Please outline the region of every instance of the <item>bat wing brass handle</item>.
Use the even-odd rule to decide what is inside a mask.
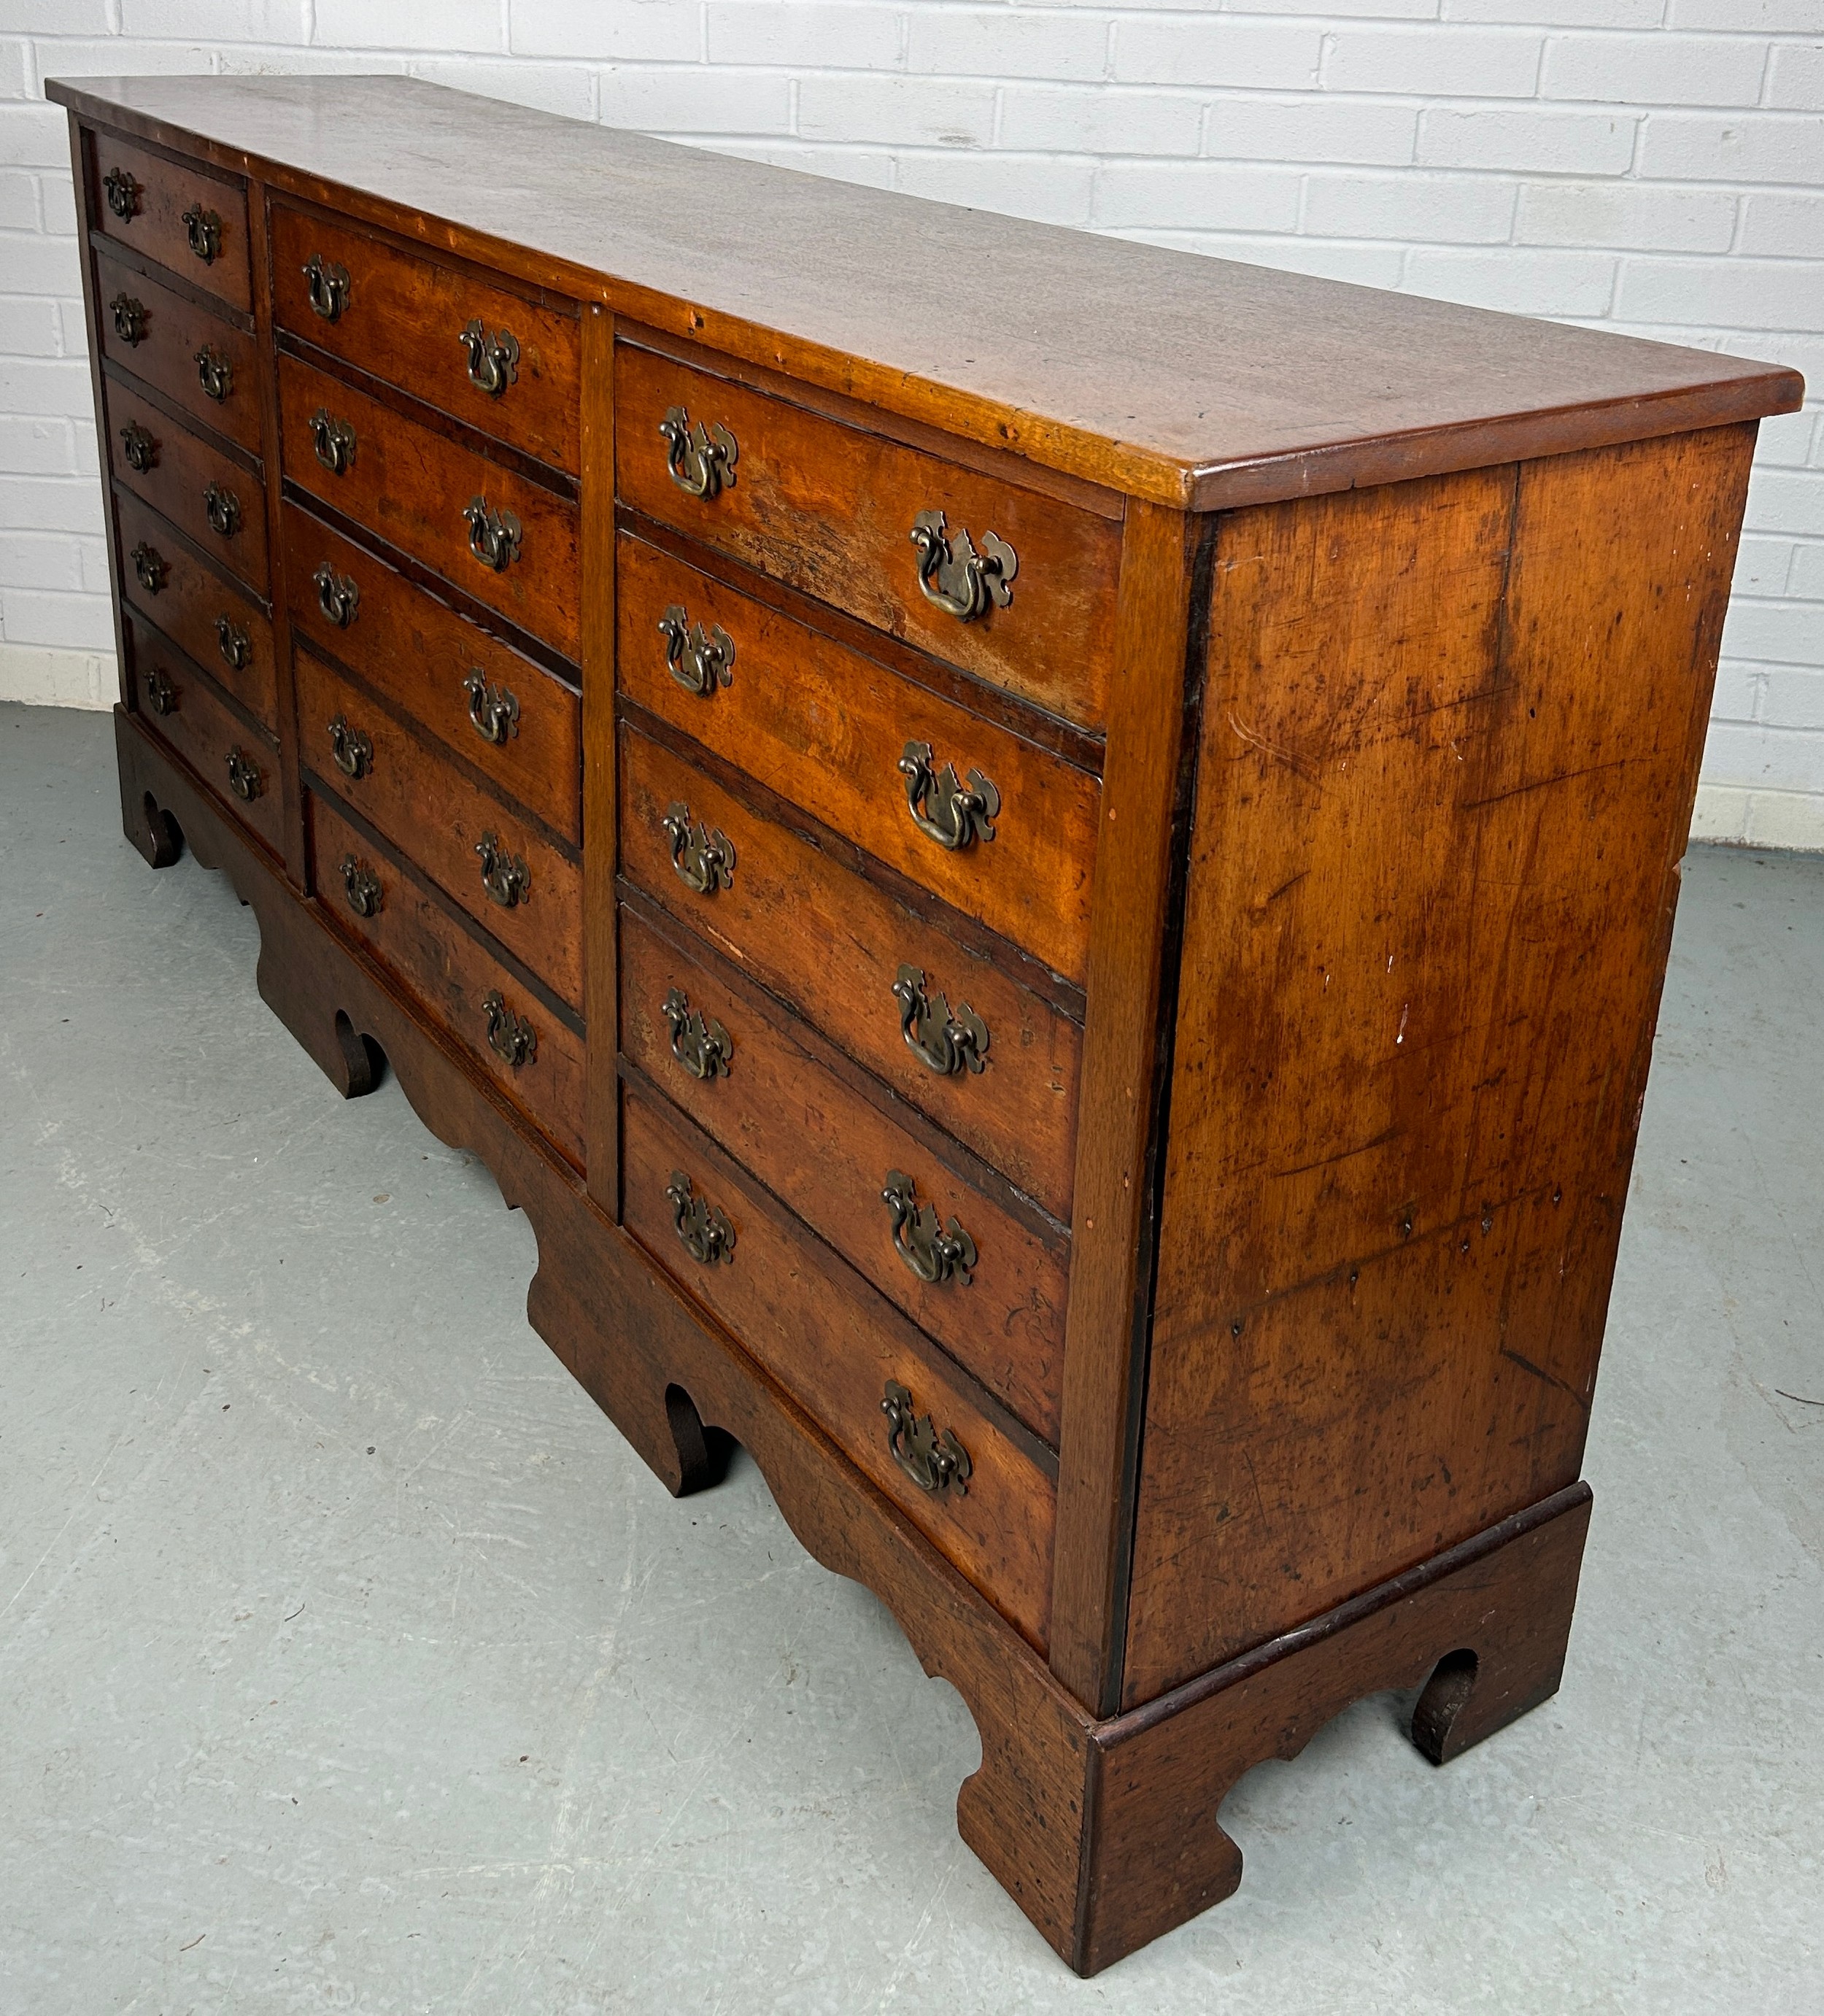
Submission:
[[[468,696],[468,713],[474,727],[484,740],[496,746],[502,746],[519,732],[520,705],[515,695],[503,685],[489,686],[480,668],[475,667],[464,680],[462,689]]]
[[[351,911],[362,917],[371,918],[380,910],[383,897],[382,884],[372,869],[351,853],[344,856],[339,867],[344,881],[346,899]]]
[[[326,321],[335,322],[348,306],[352,286],[348,270],[338,262],[326,261],[320,254],[313,254],[301,269],[306,279],[308,296],[313,311]]]
[[[481,877],[485,893],[492,902],[507,909],[527,901],[530,891],[530,873],[524,858],[509,853],[494,832],[485,830],[473,850],[481,862]]]
[[[666,1194],[672,1206],[675,1226],[680,1241],[694,1259],[704,1265],[731,1264],[737,1239],[735,1229],[721,1209],[695,1194],[690,1177],[683,1171],[671,1171]]]
[[[459,332],[459,341],[466,354],[467,376],[473,385],[491,397],[498,398],[516,379],[520,350],[516,338],[505,327],[491,337],[481,318],[477,316]]]
[[[328,560],[320,564],[311,578],[316,589],[319,608],[326,620],[338,628],[346,628],[355,620],[360,597],[358,585],[351,576],[338,576]]]
[[[661,825],[669,840],[673,866],[682,880],[696,894],[712,895],[719,888],[732,887],[736,859],[734,847],[721,831],[700,823],[693,826],[688,805],[680,801],[671,804]]]
[[[675,604],[666,610],[657,625],[665,639],[667,665],[675,682],[688,691],[707,697],[731,685],[736,648],[726,631],[719,625],[690,625],[685,607]]]
[[[908,809],[917,829],[949,851],[966,849],[973,841],[992,841],[996,836],[993,821],[1000,812],[1002,801],[998,789],[978,769],[969,770],[966,786],[959,782],[953,764],[937,767],[930,743],[908,740],[897,767],[904,779]]]
[[[236,493],[211,480],[205,483],[203,495],[207,519],[212,529],[224,538],[234,536],[242,524],[242,509]]]
[[[257,763],[238,746],[232,750],[225,762],[229,787],[236,796],[248,804],[264,792],[266,779]]]
[[[139,213],[141,186],[128,171],[117,166],[103,175],[103,183],[109,211],[124,222]]]
[[[156,465],[158,456],[158,441],[148,429],[136,422],[129,422],[118,430],[125,459],[134,470],[145,474]]]
[[[250,663],[252,654],[251,638],[247,630],[225,614],[216,617],[215,625],[219,654],[232,671],[244,670]]]
[[[966,528],[948,534],[942,510],[924,510],[916,515],[909,538],[919,553],[918,574],[919,587],[927,602],[964,622],[978,620],[994,607],[1009,607],[1019,562],[1014,549],[991,531],[984,533],[979,553]]]
[[[373,745],[368,733],[358,728],[351,728],[343,714],[339,713],[327,725],[333,759],[340,770],[351,779],[358,780],[372,772],[374,755]]]
[[[483,1002],[487,1045],[515,1071],[536,1058],[537,1035],[532,1023],[509,1010],[498,990],[489,990]]]
[[[162,592],[169,565],[157,551],[142,540],[131,549],[129,557],[137,578],[147,593],[155,595]]]
[[[917,1415],[912,1392],[898,1381],[887,1380],[881,1408],[888,1424],[888,1448],[896,1463],[921,1490],[939,1496],[952,1490],[964,1496],[973,1466],[967,1452],[952,1430],[937,1431],[930,1417]]]
[[[189,247],[193,254],[206,265],[211,264],[221,255],[223,238],[222,220],[218,213],[196,203],[182,213]]]
[[[937,1286],[954,1280],[966,1287],[971,1285],[979,1255],[974,1241],[954,1216],[945,1231],[941,1211],[936,1204],[919,1203],[913,1178],[898,1170],[888,1172],[880,1197],[887,1210],[894,1244],[908,1269],[919,1280]]]
[[[965,1071],[977,1075],[984,1071],[991,1041],[988,1026],[965,1001],[952,1016],[946,995],[941,991],[927,995],[923,969],[902,963],[891,991],[898,1005],[902,1035],[909,1049],[938,1075],[952,1075]]]
[[[521,556],[523,531],[520,522],[510,510],[490,509],[484,496],[476,495],[461,513],[469,527],[469,548],[475,558],[491,570],[499,573]]]
[[[719,1021],[690,1008],[685,991],[673,986],[665,997],[660,1011],[669,1029],[671,1049],[675,1057],[699,1081],[711,1082],[729,1075],[735,1046],[726,1029]]]
[[[670,407],[657,429],[667,444],[667,468],[673,483],[688,494],[709,502],[714,499],[725,487],[733,487],[739,449],[735,436],[722,424],[697,423],[693,427],[685,407]]]
[[[326,408],[318,407],[309,422],[314,452],[321,466],[338,477],[347,473],[355,458],[357,444],[354,430],[351,424],[329,413]]]
[[[148,312],[141,301],[122,291],[115,296],[110,307],[116,335],[131,347],[136,347],[147,335]]]
[[[196,365],[200,384],[207,396],[218,403],[226,402],[232,390],[232,369],[230,360],[207,343],[195,353],[193,360]]]
[[[178,710],[179,696],[168,675],[162,668],[155,667],[148,670],[145,675],[148,704],[153,712],[162,717],[167,716]]]

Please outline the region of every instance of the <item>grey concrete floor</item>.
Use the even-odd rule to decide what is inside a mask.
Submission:
[[[1690,859],[1587,1463],[1597,1504],[1564,1688],[1554,1701],[1440,1773],[1405,1744],[1390,1696],[1359,1704],[1291,1765],[1257,1769],[1222,1809],[1247,1862],[1237,1896],[1089,1984],[1070,1976],[954,1833],[954,1792],[980,1751],[959,1697],[924,1676],[884,1608],[804,1557],[745,1460],[714,1493],[671,1501],[524,1323],[535,1240],[482,1168],[430,1137],[393,1085],[344,1106],[257,998],[254,918],[191,860],[155,876],[121,838],[106,718],[0,707],[0,2011],[1824,2011],[1824,860],[1699,849]]]

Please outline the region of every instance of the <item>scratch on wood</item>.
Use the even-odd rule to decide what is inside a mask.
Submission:
[[[1231,728],[1243,744],[1257,749],[1293,770],[1301,779],[1322,792],[1315,773],[1297,758],[1272,744],[1242,723],[1232,709],[1227,716]]]
[[[1548,1384],[1565,1393],[1582,1410],[1587,1411],[1588,1400],[1565,1382],[1510,1348],[1502,1345],[1499,1354]]]

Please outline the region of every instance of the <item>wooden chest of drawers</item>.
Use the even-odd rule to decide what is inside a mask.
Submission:
[[[71,115],[118,592],[125,827],[155,866],[187,842],[257,910],[262,994],[346,1094],[388,1061],[430,1125],[482,1155],[539,1232],[532,1321],[674,1492],[713,1484],[738,1438],[818,1557],[875,1588],[978,1718],[984,1759],[958,1802],[964,1835],[1071,1965],[1092,1972],[1229,1892],[1241,1859],[1215,1817],[1227,1787],[1369,1690],[1421,1685],[1413,1736],[1440,1762],[1547,1697],[1559,1683],[1589,1506],[1581,1455],[1757,418],[1799,402],[1791,373],[981,218],[567,123],[397,79],[213,78],[53,85]]]

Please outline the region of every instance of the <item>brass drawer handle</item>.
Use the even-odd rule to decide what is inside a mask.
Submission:
[[[365,918],[372,918],[382,907],[383,888],[376,873],[365,863],[351,853],[345,855],[339,866],[347,903],[353,913]]]
[[[973,1284],[972,1271],[980,1259],[975,1242],[953,1216],[948,1230],[944,1230],[941,1212],[935,1204],[918,1203],[913,1178],[898,1170],[889,1172],[880,1196],[887,1209],[894,1244],[905,1263],[917,1279],[937,1286],[955,1280],[965,1287]]]
[[[692,425],[684,406],[671,407],[657,429],[667,444],[667,466],[672,481],[688,495],[712,501],[725,487],[733,487],[739,448],[733,434],[721,423]]]
[[[317,592],[319,607],[326,620],[338,628],[347,628],[355,618],[360,599],[358,585],[351,576],[338,576],[328,560],[319,565],[311,578]]]
[[[682,881],[696,894],[712,895],[719,888],[731,887],[737,858],[732,844],[720,830],[699,823],[693,830],[688,805],[680,801],[671,804],[661,824],[670,841],[672,863]]]
[[[930,743],[908,740],[897,767],[904,777],[909,812],[917,829],[948,851],[964,850],[976,839],[991,842],[996,837],[993,821],[1000,812],[1002,801],[997,787],[978,769],[970,769],[966,788],[959,781],[954,765],[948,762],[937,770]]]
[[[952,1490],[965,1496],[973,1466],[967,1452],[952,1429],[937,1432],[930,1416],[917,1416],[912,1392],[898,1381],[888,1379],[881,1406],[889,1425],[888,1448],[897,1463],[920,1489],[939,1496]]]
[[[140,473],[148,473],[156,466],[158,458],[158,444],[156,438],[146,427],[136,422],[130,422],[118,430],[124,456],[130,466]]]
[[[490,899],[503,908],[510,909],[528,899],[531,877],[524,858],[509,854],[494,832],[486,830],[473,850],[481,862],[481,877],[484,891]]]
[[[711,625],[707,632],[700,623],[692,628],[683,607],[673,604],[666,610],[657,626],[665,639],[667,668],[675,682],[686,690],[699,695],[713,696],[718,688],[731,685],[736,648],[726,632],[720,625]]]
[[[502,746],[519,732],[520,705],[514,694],[503,686],[489,686],[481,668],[475,667],[463,681],[462,689],[468,697],[468,714],[478,733],[494,746]]]
[[[226,402],[232,391],[232,369],[231,361],[207,343],[195,353],[193,360],[196,365],[200,384],[207,396],[217,403]]]
[[[344,715],[339,713],[327,725],[333,759],[340,770],[352,779],[358,780],[370,772],[373,765],[373,746],[370,737],[364,729],[350,728]]]
[[[991,531],[984,534],[979,554],[966,527],[948,535],[942,510],[924,510],[916,515],[909,538],[919,553],[919,585],[926,600],[965,623],[984,616],[993,606],[1009,607],[1019,562],[1013,549]]]
[[[237,494],[210,480],[206,482],[203,494],[207,520],[212,529],[225,538],[234,536],[242,524],[242,512]]]
[[[311,308],[319,316],[332,323],[338,320],[348,305],[352,287],[348,270],[338,262],[326,261],[320,254],[313,254],[301,269],[306,279],[308,295]]]
[[[901,963],[891,992],[898,1004],[902,1035],[908,1048],[934,1073],[949,1076],[965,1071],[978,1075],[984,1070],[991,1039],[987,1025],[965,1001],[952,1016],[946,995],[941,991],[927,995],[923,969]]]
[[[694,1259],[704,1265],[732,1264],[732,1251],[737,1242],[736,1230],[720,1208],[694,1194],[690,1177],[682,1171],[672,1171],[666,1193],[672,1205],[675,1226],[679,1239]]]
[[[535,1059],[537,1049],[536,1031],[530,1020],[518,1016],[507,1006],[499,990],[490,989],[483,1002],[488,1046],[516,1071]]]
[[[467,376],[472,383],[489,396],[498,398],[516,379],[520,348],[515,337],[505,328],[491,337],[480,316],[470,321],[459,333],[459,342],[466,353]]]
[[[351,466],[356,453],[356,437],[351,424],[330,415],[324,407],[318,408],[309,422],[315,457],[327,470],[339,477],[346,473]]]
[[[141,301],[122,291],[115,296],[110,306],[116,335],[131,347],[135,347],[147,337],[148,312]]]
[[[697,1080],[707,1082],[728,1075],[733,1053],[733,1042],[725,1027],[717,1021],[690,1009],[685,991],[674,986],[667,993],[660,1010],[669,1028],[671,1048],[675,1057]]]
[[[212,264],[221,252],[223,233],[222,220],[218,213],[196,203],[182,213],[189,247],[193,254],[206,265]]]
[[[265,778],[257,763],[237,746],[232,750],[225,762],[230,789],[243,802],[250,803],[264,791]]]
[[[103,184],[109,210],[122,221],[131,220],[139,211],[142,185],[126,171],[117,166],[103,175]]]
[[[232,670],[244,670],[250,661],[252,653],[251,639],[247,630],[225,614],[216,617],[215,626],[219,653]]]
[[[473,497],[461,514],[469,526],[469,547],[475,559],[496,572],[502,571],[522,553],[522,527],[516,517],[509,509],[491,510],[482,495]]]
[[[147,593],[155,595],[162,591],[168,571],[168,564],[160,553],[142,540],[131,549],[129,558],[137,578]]]
[[[178,693],[163,668],[154,667],[147,671],[145,676],[148,704],[153,711],[161,717],[166,717],[176,711],[178,705]]]

